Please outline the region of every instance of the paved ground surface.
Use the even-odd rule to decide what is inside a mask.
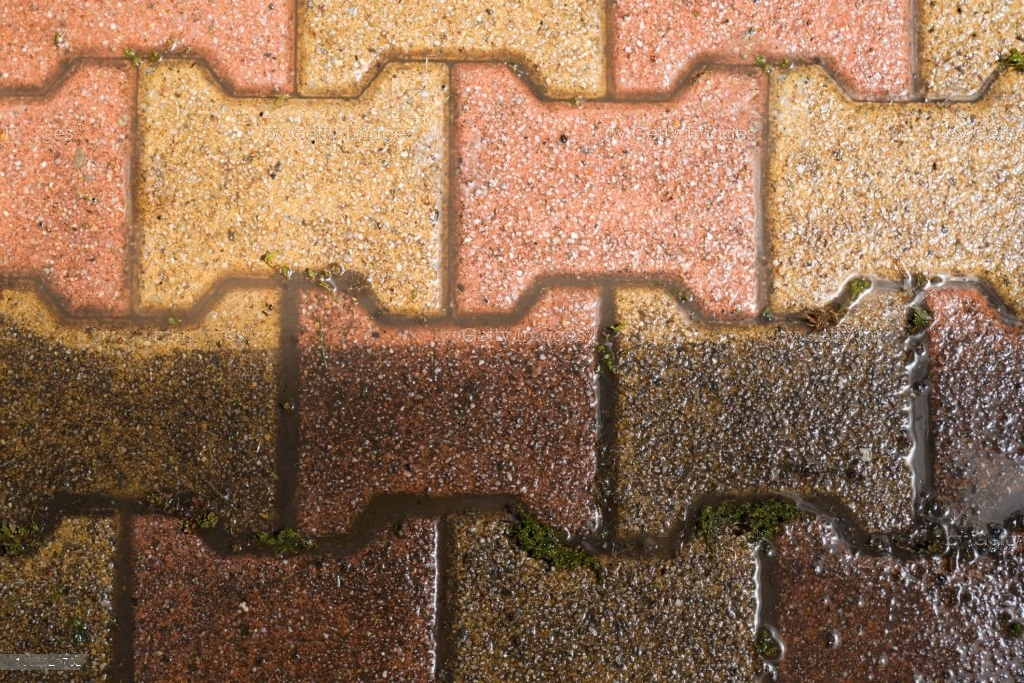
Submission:
[[[1018,0],[711,1],[671,0],[403,3],[259,0],[122,3],[53,0],[0,6],[0,681],[34,679],[16,668],[65,667],[61,680],[622,681],[1021,680],[1024,676],[1024,129],[1024,5]]]

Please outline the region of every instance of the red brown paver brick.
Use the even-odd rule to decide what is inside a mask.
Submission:
[[[500,65],[457,65],[453,70],[457,167],[454,182],[457,308],[467,311],[507,311],[538,278],[557,275],[576,276],[612,275],[657,277],[690,289],[703,309],[716,315],[753,313],[757,307],[756,233],[757,194],[754,179],[761,162],[760,126],[765,107],[765,91],[758,71],[716,72],[700,75],[669,103],[561,103],[540,101],[510,69]]]
[[[936,497],[959,522],[974,525],[1001,522],[1017,509],[1024,509],[1024,438],[1019,421],[1024,408],[1024,336],[1019,323],[1007,321],[977,289],[957,289],[929,290],[926,301],[935,318],[928,332],[931,419],[934,442],[933,486]]]
[[[908,0],[825,0],[726,0],[719,2],[683,0],[621,0],[614,3],[614,70],[617,95],[626,95],[670,91],[681,75],[701,64],[751,64],[760,58],[770,63],[789,61],[820,61],[841,80],[857,99],[907,98],[911,93],[913,69],[912,52],[912,3]]]
[[[303,293],[300,312],[300,395],[299,512],[301,525],[316,534],[343,533],[375,495],[404,493],[435,496],[499,495],[520,498],[548,522],[582,533],[596,522],[597,367],[595,354],[598,305],[596,294],[587,290],[562,290],[546,293],[521,321],[498,326],[460,327],[450,325],[389,327],[376,324],[350,297],[313,290]]]
[[[111,2],[104,0],[50,0],[46,2],[6,3],[0,10],[0,90],[40,89],[53,80],[62,67],[80,57],[125,58],[134,54],[138,59],[150,59],[162,53],[181,54],[204,58],[235,92],[263,93],[292,91],[294,75],[295,0],[178,0],[174,2]]]
[[[1006,536],[999,551],[968,562],[936,557],[903,560],[857,552],[840,539],[828,524],[818,521],[792,527],[777,543],[777,564],[764,573],[778,591],[778,629],[785,653],[779,665],[779,680],[821,680],[824,671],[829,681],[1020,680],[1024,673],[1024,591],[1020,580],[1024,570],[1024,548],[1018,535]]]
[[[515,60],[550,97],[566,99],[576,96],[592,98],[605,94],[605,23],[603,3],[599,0],[535,0],[527,4],[514,0],[463,0],[457,3],[433,2],[387,4],[366,0],[344,3],[299,1],[298,81],[301,94],[334,97],[357,95],[388,60]]]
[[[278,415],[278,348],[280,332],[277,290],[230,291],[200,319],[146,327],[117,326],[108,321],[65,321],[53,316],[35,293],[27,290],[0,290],[0,435],[4,477],[0,477],[0,518],[32,521],[45,511],[54,497],[71,495],[124,496],[146,499],[163,507],[168,493],[183,492],[202,502],[195,512],[216,514],[223,526],[234,531],[263,528],[274,511]]]
[[[0,244],[0,275],[40,277],[68,310],[76,312],[97,311],[112,314],[125,314],[129,304],[127,254],[129,234],[129,170],[132,151],[130,139],[133,121],[134,71],[128,64],[79,63],[47,96],[0,98]]]
[[[135,676],[137,680],[328,680],[351,681],[375,680],[432,681],[435,648],[434,639],[436,567],[436,530],[433,521],[411,521],[385,532],[349,557],[336,557],[311,551],[289,558],[270,556],[218,555],[194,534],[182,533],[174,520],[149,515],[132,520],[135,621]]]
[[[80,655],[83,659],[74,670],[32,674],[0,667],[0,681],[50,680],[57,676],[62,681],[88,681],[109,680],[115,627],[112,601],[115,579],[114,574],[116,521],[108,517],[72,517],[61,521],[51,535],[40,540],[42,545],[23,554],[15,554],[0,528],[0,613],[4,617],[0,629],[0,653],[7,655]]]

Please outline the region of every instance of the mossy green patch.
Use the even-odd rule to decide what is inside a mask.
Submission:
[[[1007,54],[1000,57],[999,63],[1004,69],[1008,68],[1019,72],[1024,71],[1024,51],[1013,49]]]
[[[715,547],[718,537],[725,531],[744,536],[754,545],[772,541],[783,529],[786,525],[805,516],[791,501],[771,499],[755,501],[726,501],[718,505],[706,507],[700,511],[697,521],[697,534],[711,548]]]
[[[907,323],[908,329],[911,334],[917,334],[927,329],[933,323],[933,315],[928,309],[920,305],[916,305],[911,307],[908,314]]]
[[[0,555],[13,556],[24,554],[39,546],[39,528],[34,525],[24,526],[11,523],[0,524]]]
[[[295,554],[313,547],[314,543],[312,541],[305,539],[292,529],[283,529],[275,533],[263,532],[259,532],[255,534],[256,540],[262,545],[273,550],[276,555],[281,556],[287,554]]]
[[[760,627],[757,631],[755,636],[754,645],[755,652],[759,655],[767,659],[776,659],[780,657],[782,653],[781,646],[768,628]]]
[[[584,566],[596,570],[600,569],[600,564],[595,557],[580,549],[565,545],[559,537],[555,529],[539,521],[520,507],[517,511],[518,518],[512,530],[512,536],[518,546],[526,552],[530,557],[547,562],[556,570],[573,569]]]

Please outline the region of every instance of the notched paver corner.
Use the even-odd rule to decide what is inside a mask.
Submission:
[[[620,506],[618,533],[629,536],[667,533],[682,521],[686,508],[711,493],[741,495],[777,493],[838,499],[869,530],[897,530],[909,524],[913,513],[913,486],[907,459],[911,447],[907,417],[911,396],[905,358],[906,296],[895,292],[868,292],[835,326],[815,331],[804,322],[722,324],[702,322],[660,290],[628,289],[619,291],[616,301],[620,326],[616,339],[618,393],[615,498]]]
[[[451,518],[453,553],[449,571],[449,613],[452,619],[449,670],[452,680],[550,680],[567,677],[594,680],[754,680],[761,667],[752,647],[756,607],[755,558],[745,539],[729,537],[712,553],[700,542],[684,545],[674,558],[601,559],[601,568],[554,569],[545,561],[531,558],[512,538],[513,522],[499,516],[469,514]]]
[[[245,555],[218,556],[197,535],[181,533],[173,519],[144,515],[133,520],[133,548],[134,660],[137,680],[197,679],[214,680],[375,680],[432,681],[435,645],[436,523],[429,520],[408,521],[380,534],[350,556],[344,558],[307,552],[289,558]]]
[[[456,173],[454,177],[456,304],[461,311],[508,311],[538,279],[548,276],[591,277],[603,275],[659,278],[690,289],[699,303],[713,315],[753,314],[757,305],[756,218],[755,174],[761,163],[761,131],[765,95],[763,78],[753,70],[703,74],[668,102],[549,103],[537,100],[524,82],[503,65],[460,64],[454,68]]]
[[[864,0],[854,3],[843,0],[828,0],[824,2],[738,1],[695,3],[683,0],[621,0],[613,4],[615,80],[618,93],[636,94],[668,91],[679,76],[699,63],[752,65],[757,58],[773,64],[789,61],[821,61],[827,65],[859,99],[907,98],[910,94],[912,81],[911,1],[907,0]]]
[[[301,525],[318,533],[343,534],[376,495],[397,494],[440,496],[500,495],[520,498],[546,521],[580,534],[596,521],[597,382],[596,347],[598,296],[592,290],[556,290],[546,293],[519,322],[490,326],[420,325],[393,327],[378,324],[349,297],[308,289],[300,301],[300,404],[299,513]]]
[[[1024,189],[1024,119],[1018,115],[1024,93],[1024,74],[1006,70],[976,103],[860,103],[849,101],[821,67],[806,66],[770,75],[770,155],[766,194],[766,228],[769,241],[770,303],[777,313],[819,307],[834,296],[836,284],[856,275],[874,275],[897,280],[910,273],[974,276],[988,281],[1016,311],[1024,307],[1024,263],[1016,256],[1024,250],[1024,209],[1019,199]]]
[[[275,271],[260,259],[267,255],[298,270],[335,268],[361,273],[384,308],[403,313],[426,314],[439,312],[443,197],[447,167],[445,99],[448,95],[448,69],[440,64],[394,64],[387,66],[357,100],[266,98],[227,97],[200,64],[184,61],[141,66],[139,105],[139,177],[137,193],[137,222],[139,233],[139,289],[141,310],[188,310],[216,281],[229,275],[276,277]]]
[[[917,36],[919,47],[922,94],[927,98],[961,100],[973,98],[989,77],[999,69],[999,60],[1014,49],[1021,50],[1020,36],[1024,33],[1024,5],[1018,0],[930,0],[920,3]]]
[[[605,35],[603,3],[598,0],[542,0],[525,5],[514,0],[474,0],[452,4],[436,3],[385,5],[364,0],[343,5],[299,2],[298,63],[299,90],[303,95],[330,96],[357,96],[387,60],[479,60],[520,62],[551,98],[600,97],[605,91]]]
[[[109,676],[113,655],[114,621],[113,608],[115,545],[117,532],[115,519],[107,517],[73,517],[62,520],[42,545],[23,555],[0,555],[0,611],[3,615],[3,627],[0,631],[0,652],[6,657],[19,654],[50,655],[56,664],[58,655],[79,655],[72,660],[60,660],[77,668],[56,674],[63,680],[84,681],[104,680]],[[7,669],[6,662],[0,680],[22,681],[32,674]]]
[[[0,436],[6,460],[0,487],[0,514],[30,520],[55,496],[81,494],[130,496],[146,499],[172,491],[189,491],[230,530],[262,528],[273,507],[278,413],[277,347],[280,333],[276,290],[231,291],[195,326],[168,324],[163,329],[115,326],[100,321],[67,323],[53,317],[34,294],[23,290],[0,291]]]

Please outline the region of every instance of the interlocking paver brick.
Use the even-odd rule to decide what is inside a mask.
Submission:
[[[453,546],[449,577],[449,608],[455,637],[450,646],[451,680],[537,681],[567,678],[577,680],[754,680],[761,667],[753,651],[753,617],[756,610],[755,561],[750,547],[742,537],[723,538],[712,553],[700,541],[683,546],[673,558],[608,559],[599,574],[589,567],[555,570],[543,561],[532,558],[511,539],[512,523],[498,516],[464,515],[452,520]]]
[[[254,290],[228,293],[194,328],[191,324],[169,325],[164,329],[114,327],[93,321],[62,324],[27,290],[0,291],[0,443],[4,456],[4,475],[0,480],[0,516],[31,520],[52,496],[62,494],[146,496],[181,490],[195,495],[230,528],[263,528],[260,516],[272,512],[278,415],[277,349],[280,329],[276,307],[278,292]]]
[[[266,556],[219,556],[194,534],[180,533],[173,520],[152,516],[133,520],[136,679],[141,680],[377,680],[432,681],[435,648],[433,636],[436,592],[435,523],[423,520],[411,521],[384,533],[347,558],[311,553],[289,558]]]
[[[822,522],[792,527],[777,543],[777,560],[764,574],[778,591],[779,633],[786,652],[779,665],[779,680],[820,680],[823,672],[834,681],[997,680],[1020,680],[1024,673],[1024,639],[1020,638],[1024,599],[1020,578],[1024,561],[1019,535],[1009,536],[999,552],[968,562],[928,557],[904,561],[855,551]]]
[[[931,99],[966,99],[972,97],[983,85],[985,81],[998,67],[999,59],[1011,51],[1022,47],[1020,39],[1024,32],[1024,2],[1018,0],[925,0],[919,4],[918,37],[921,82],[924,95]]]
[[[1024,120],[1019,115],[1024,75],[1008,72],[1000,77],[980,102],[951,104],[891,104],[850,102],[820,67],[803,67],[770,76],[770,133],[772,149],[767,181],[766,227],[770,242],[771,304],[776,311],[814,307],[832,298],[846,277],[872,273],[896,280],[908,271],[976,276],[989,281],[1014,308],[1024,307],[1024,261],[1017,257],[1024,249],[1024,205],[1018,200],[1024,189],[1024,147],[1018,143],[1024,134]]]
[[[934,442],[933,485],[936,496],[960,522],[972,524],[1000,522],[1021,506],[1021,493],[1024,489],[1024,436],[1018,423],[1024,407],[1024,339],[1019,326],[1007,323],[978,290],[972,289],[945,289],[928,291],[927,303],[934,316],[934,323],[929,329],[931,426]]]
[[[129,300],[126,256],[129,230],[128,207],[128,170],[131,156],[132,102],[135,85],[134,73],[127,64],[113,65],[81,64],[47,96],[0,99],[0,244],[0,275],[39,276],[70,311],[96,310],[114,314],[127,313]]]
[[[912,76],[911,3],[907,0],[829,0],[825,2],[804,0],[727,0],[723,2],[695,2],[691,0],[624,0],[614,3],[614,69],[617,94],[633,94],[665,91],[673,87],[679,77],[702,62],[717,64],[752,64],[758,57],[774,63],[784,60],[816,60],[826,65],[859,99],[905,98],[910,95]]]
[[[201,56],[236,91],[255,93],[292,90],[294,73],[294,0],[178,0],[174,2],[111,2],[104,0],[50,0],[46,2],[6,3],[0,10],[0,89],[38,89],[51,81],[63,65],[81,57],[123,58],[130,51],[145,60],[155,52]]]
[[[906,462],[911,444],[906,422],[910,399],[909,377],[905,365],[905,299],[901,293],[881,293],[864,295],[834,327],[814,332],[802,322],[730,325],[700,322],[668,295],[656,290],[623,290],[617,297],[617,316],[621,326],[616,342],[618,388],[616,466],[620,532],[628,535],[667,533],[682,521],[685,509],[708,494],[751,494],[782,493],[836,498],[871,530],[903,528],[913,515],[913,478]]]
[[[525,5],[515,0],[472,0],[456,3],[430,2],[388,5],[366,0],[344,4],[320,2],[299,2],[298,67],[298,86],[301,93],[322,96],[356,96],[389,59],[516,60],[552,98],[597,97],[605,94],[604,7],[600,0],[542,0]]]
[[[317,533],[343,533],[375,495],[401,493],[436,496],[504,495],[521,498],[547,521],[582,533],[596,518],[597,367],[595,353],[599,301],[594,291],[562,290],[547,293],[521,321],[498,326],[460,327],[454,325],[389,327],[378,325],[351,298],[315,290],[303,293],[300,311],[300,412],[299,509],[301,524]]]
[[[457,65],[453,71],[456,112],[456,303],[462,311],[509,310],[536,278],[552,275],[587,276],[604,274],[660,277],[691,289],[705,309],[715,314],[754,313],[757,298],[755,173],[761,163],[760,120],[765,107],[763,82],[756,71],[703,73],[669,103],[587,103],[583,106],[537,101],[526,84],[501,65]]]
[[[389,65],[358,100],[233,98],[225,95],[202,66],[184,60],[140,67],[139,176],[137,195],[137,223],[140,233],[140,295],[142,310],[189,308],[220,278],[230,275],[273,275],[261,257],[270,253],[276,263],[322,269],[332,263],[364,274],[384,307],[413,314],[436,311],[440,306],[440,242],[447,157],[446,126],[447,68],[440,64]]]
[[[116,525],[111,518],[76,517],[63,520],[40,547],[29,554],[0,556],[0,612],[3,616],[3,625],[0,629],[0,654],[69,654],[86,655],[82,668],[57,674],[34,674],[56,676],[62,680],[93,681],[106,679],[111,664],[114,617],[112,611]],[[32,675],[22,671],[0,671],[0,681],[25,681]]]

